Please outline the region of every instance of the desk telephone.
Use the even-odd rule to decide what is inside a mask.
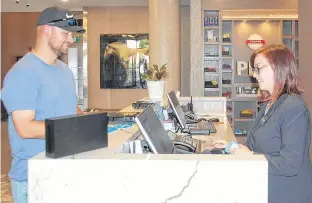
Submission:
[[[179,136],[177,135],[173,132],[169,130],[168,132],[168,136],[172,139],[172,143],[174,144],[175,148],[185,151],[193,153],[197,152],[196,151],[197,144],[195,140],[189,136]]]

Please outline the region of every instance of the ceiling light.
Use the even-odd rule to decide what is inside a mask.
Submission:
[[[60,0],[63,2],[68,2],[68,0]]]

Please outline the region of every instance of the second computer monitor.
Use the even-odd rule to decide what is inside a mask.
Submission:
[[[186,125],[185,114],[176,95],[177,94],[173,91],[171,91],[171,92],[167,94],[168,99],[171,106],[175,115],[176,115],[177,119],[183,129]]]

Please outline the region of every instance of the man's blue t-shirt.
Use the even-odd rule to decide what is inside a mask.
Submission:
[[[9,138],[11,147],[11,151],[13,158],[11,168],[9,175],[12,180],[19,181],[26,181],[28,171],[27,169],[28,159],[45,150],[45,139],[21,139],[15,130],[11,115],[12,111],[23,110],[34,110],[36,113],[36,120],[44,120],[47,118],[70,115],[76,114],[77,100],[75,82],[72,71],[68,67],[67,65],[59,60],[57,60],[56,65],[48,65],[33,54],[32,53],[28,53],[15,64],[7,74],[4,80],[2,95],[3,102],[9,115],[8,123],[9,127]]]

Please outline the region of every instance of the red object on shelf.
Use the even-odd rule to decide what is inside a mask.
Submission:
[[[246,40],[246,44],[252,43],[255,44],[265,44],[265,40]]]

